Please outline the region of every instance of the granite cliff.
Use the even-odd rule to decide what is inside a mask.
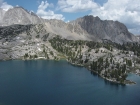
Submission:
[[[124,24],[117,21],[107,20],[102,20],[98,17],[89,16],[85,16],[72,21],[68,23],[65,23],[64,21],[53,19],[49,20],[43,19],[36,15],[35,13],[27,11],[27,10],[21,7],[15,7],[13,8],[12,8],[7,11],[0,9],[0,24],[3,28],[6,26],[14,25],[17,24],[22,25],[27,25],[31,24],[34,25],[38,24],[42,24],[43,26],[42,28],[46,30],[49,33],[56,34],[61,36],[67,39],[78,40],[87,40],[100,41],[101,43],[102,39],[105,39],[110,40],[117,43],[133,42],[138,42],[139,40],[139,38],[138,38],[128,31],[127,27]],[[27,26],[23,26],[25,27]]]

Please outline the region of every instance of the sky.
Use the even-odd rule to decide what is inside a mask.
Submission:
[[[104,20],[110,20],[119,21],[125,24],[130,32],[131,32],[136,35],[140,35],[140,0],[44,0],[46,1],[40,0],[0,0],[0,8],[2,8],[5,10],[7,10],[15,6],[21,6],[29,11],[33,11],[35,13],[39,16],[46,19],[58,19],[62,20],[66,22],[77,19],[77,18],[82,17],[86,15],[93,15],[94,17],[97,16],[101,19]]]

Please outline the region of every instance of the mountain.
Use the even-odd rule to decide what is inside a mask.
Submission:
[[[41,18],[40,18],[32,12],[28,12],[28,11],[21,7],[15,7],[8,10],[9,11],[0,10],[0,14],[1,18],[0,21],[0,25],[6,26],[16,24],[20,24],[24,25],[31,24],[38,24],[43,23],[43,19]]]
[[[4,11],[4,10],[0,8],[0,24],[3,20],[3,17],[6,11]]]
[[[26,25],[21,25],[15,24],[10,26],[0,27],[0,60],[7,59],[18,59],[22,57],[27,53],[31,55],[31,56],[38,55],[43,56],[41,52],[44,48],[48,50],[49,52],[52,51],[55,55],[55,51],[51,48],[51,45],[47,42],[48,38],[50,38],[54,36],[54,34],[48,33],[46,31],[43,25],[42,24],[32,25],[34,24]],[[53,56],[50,56],[50,60],[52,57]]]
[[[71,22],[71,24],[78,25],[76,24],[80,25],[81,28],[86,31],[89,35],[94,36],[98,39],[106,39],[110,40],[114,42],[120,43],[127,42],[138,41],[138,39],[131,33],[130,33],[125,25],[117,21],[107,20],[102,21],[104,20],[102,20],[98,17],[89,16],[85,16],[81,18],[79,18]]]
[[[62,36],[64,38],[72,40],[90,40],[94,39],[94,36],[89,35],[86,31],[81,28],[78,24],[76,25],[71,24],[69,23],[65,23],[64,21],[53,19],[49,20],[47,20],[44,25],[45,25],[46,30],[48,31],[46,32],[54,33],[54,34]]]
[[[128,30],[125,25],[117,21],[107,20],[101,20],[99,17],[87,16],[82,17],[68,23],[65,23],[64,21],[53,19],[49,20],[43,19],[36,15],[35,13],[27,11],[27,10],[21,7],[15,7],[13,8],[12,8],[7,11],[0,9],[0,25],[3,26],[8,26],[16,24],[25,25],[34,24],[32,25],[38,24],[42,24],[43,26],[42,28],[46,30],[46,32],[62,36],[64,38],[74,40],[86,40],[101,41],[104,39],[110,40],[114,42],[120,43],[129,42],[138,42],[139,40],[139,38],[135,36],[131,33]]]
[[[126,84],[134,84],[134,82],[126,80],[127,73],[133,70],[133,72],[140,73],[140,64],[139,66],[140,58],[140,43],[131,43],[132,42],[139,42],[140,36],[135,36],[127,30],[125,25],[117,21],[105,20],[101,20],[99,17],[87,16],[82,17],[70,22],[66,23],[63,21],[54,19],[48,20],[43,19],[36,15],[35,13],[27,11],[27,10],[21,7],[15,7],[5,11],[0,8],[0,60],[19,59],[27,60],[36,59],[52,59],[54,60],[65,59],[72,64],[80,66],[84,66],[92,72],[90,73],[94,72],[98,74],[102,77],[112,82]],[[129,41],[130,43],[125,43]]]

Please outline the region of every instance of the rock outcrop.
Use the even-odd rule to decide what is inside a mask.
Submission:
[[[101,41],[104,39],[110,40],[117,43],[134,42],[138,42],[139,40],[139,38],[135,36],[127,30],[127,27],[123,24],[117,21],[105,20],[104,21],[99,18],[100,17],[86,16],[82,17],[68,23],[65,23],[64,21],[53,19],[49,20],[43,19],[36,15],[35,13],[27,11],[27,10],[21,7],[15,7],[13,8],[12,8],[7,11],[0,9],[0,25],[3,26],[9,26],[14,30],[13,28],[12,28],[15,24],[26,25],[25,27],[28,25],[42,24],[42,28],[47,31],[46,32],[62,36],[64,38],[74,40],[86,40]],[[20,27],[17,27],[16,29],[21,30],[24,26]],[[2,30],[4,30],[8,29],[7,27],[3,27]],[[0,36],[3,35],[2,32]],[[7,36],[9,33],[8,31]],[[17,33],[20,34],[20,32]],[[25,30],[27,29],[23,29]],[[10,26],[11,25],[13,26]],[[6,29],[3,29],[4,28]],[[27,30],[28,32],[28,29]],[[18,30],[15,30],[16,31]]]
[[[85,16],[81,18],[78,18],[78,19],[71,22],[70,23],[74,25],[80,25],[81,28],[89,34],[96,37],[98,39],[107,39],[112,41],[115,42],[119,43],[128,42],[138,41],[138,38],[136,37],[131,33],[130,33],[125,25],[117,21],[107,20],[102,21],[104,20],[102,20],[98,17],[89,16]]]
[[[31,24],[38,24],[43,23],[44,20],[36,15],[35,13],[31,12],[28,11],[21,7],[16,7],[12,8],[7,11],[5,11],[1,9],[0,12],[0,17],[1,15],[0,21],[0,25],[3,26],[7,26],[15,24],[20,24],[24,25]]]

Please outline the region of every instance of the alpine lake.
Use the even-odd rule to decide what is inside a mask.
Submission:
[[[131,80],[136,82],[136,84],[134,85],[123,85],[112,83],[108,81],[105,80],[97,75],[92,73],[85,68],[84,67],[80,67],[74,66],[67,62],[68,61],[61,60],[63,61],[40,60],[31,60],[27,61],[17,60],[10,60],[8,61],[0,61],[0,105],[140,105],[140,77],[137,75],[133,74],[129,74],[127,78]]]

